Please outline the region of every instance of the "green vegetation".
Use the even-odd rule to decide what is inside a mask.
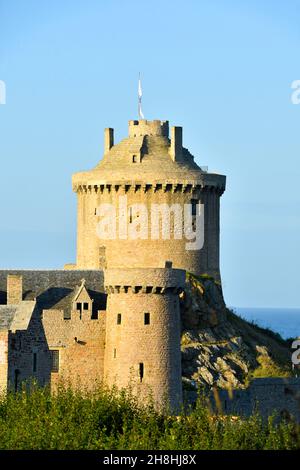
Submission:
[[[262,355],[257,357],[257,361],[260,365],[250,373],[250,376],[254,378],[269,377],[287,377],[291,376],[290,368],[281,366],[277,364],[268,356]]]
[[[130,449],[162,450],[231,449],[296,449],[300,447],[300,427],[290,421],[275,425],[273,418],[264,424],[258,415],[244,420],[236,417],[212,416],[200,397],[195,408],[187,413],[181,412],[177,417],[157,412],[151,405],[141,407],[128,391],[117,393],[102,388],[97,392],[84,394],[61,388],[54,396],[46,389],[33,388],[30,393],[24,391],[4,397],[0,400],[0,449]]]

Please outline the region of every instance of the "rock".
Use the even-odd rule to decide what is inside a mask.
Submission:
[[[271,361],[280,368],[285,361],[289,365],[290,353],[288,346],[283,340],[280,342],[266,330],[258,328],[242,319],[226,308],[223,297],[221,288],[213,279],[203,278],[198,278],[194,276],[189,278],[184,292],[181,296],[182,342],[182,365],[183,379],[188,386],[204,386],[210,388],[214,386],[227,389],[238,388],[244,388],[250,374],[261,366],[261,357],[266,357],[265,362]]]

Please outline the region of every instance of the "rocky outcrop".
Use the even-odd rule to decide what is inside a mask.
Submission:
[[[194,389],[200,386],[210,387],[215,386],[225,389],[244,388],[251,376],[286,376],[291,374],[291,353],[287,343],[277,334],[249,323],[236,315],[226,307],[222,294],[221,285],[211,277],[205,275],[198,277],[187,273],[187,281],[185,290],[181,295],[182,336],[181,341],[183,377],[184,389]]]

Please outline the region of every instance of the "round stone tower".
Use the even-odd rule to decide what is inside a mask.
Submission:
[[[185,280],[185,271],[168,268],[152,269],[137,268],[125,269],[108,269],[105,273],[105,287],[108,295],[107,300],[106,335],[104,366],[104,380],[110,386],[115,385],[120,388],[131,386],[133,392],[143,400],[150,396],[158,406],[166,403],[174,410],[178,410],[182,401],[182,389],[181,366],[179,292],[184,286]]]
[[[170,139],[168,121],[129,121],[129,137],[114,145],[113,129],[105,129],[104,157],[92,171],[77,173],[73,176],[73,188],[78,196],[77,269],[129,268],[144,267],[163,267],[165,260],[172,261],[174,268],[180,268],[198,274],[208,273],[218,279],[220,275],[219,266],[219,200],[225,188],[225,176],[209,173],[196,164],[190,152],[182,146],[182,127],[172,127]],[[199,226],[204,242],[193,243],[193,231]],[[105,212],[111,206],[111,219],[107,226],[106,233],[103,227]]]

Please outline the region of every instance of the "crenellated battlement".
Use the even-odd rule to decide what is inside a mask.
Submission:
[[[106,294],[132,293],[137,294],[141,293],[146,294],[163,294],[169,292],[177,294],[181,291],[185,284],[185,271],[180,269],[176,269],[166,267],[168,268],[131,268],[125,269],[119,268],[109,269],[104,272],[105,283],[104,281]]]
[[[130,386],[139,399],[143,402],[151,395],[159,408],[167,398],[171,410],[178,410],[182,402],[181,367],[180,338],[180,318],[179,293],[185,284],[185,271],[180,269],[172,269],[172,261],[165,261],[165,268],[110,268],[104,271],[104,276],[107,295],[106,333],[105,346],[104,374],[106,383],[110,386],[116,384],[120,387]]]
[[[182,287],[170,287],[152,286],[138,285],[134,286],[122,285],[124,286],[116,285],[108,285],[110,286],[105,286],[105,290],[106,294],[122,294],[126,293],[137,294],[164,294],[171,293],[176,295],[182,292]]]
[[[154,192],[152,193],[160,192],[167,193],[165,192],[178,193],[192,193],[198,191],[215,191],[220,196],[222,195],[225,189],[225,181],[223,177],[218,175],[215,175],[214,181],[204,177],[202,182],[193,182],[189,181],[183,182],[169,182],[164,181],[153,183],[137,182],[119,182],[99,184],[94,184],[74,183],[73,188],[74,192],[81,193],[99,193],[124,192],[126,193],[130,191],[137,192]]]
[[[134,137],[147,135],[156,136],[169,137],[169,121],[152,120],[154,121],[142,120],[129,120],[129,137]]]

